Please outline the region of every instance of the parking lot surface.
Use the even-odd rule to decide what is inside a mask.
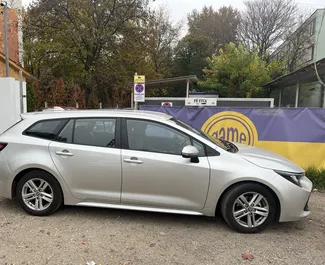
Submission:
[[[50,217],[35,217],[25,214],[15,201],[0,198],[0,264],[27,264],[84,265],[91,261],[101,265],[166,264],[228,264],[325,264],[325,194],[313,193],[310,201],[311,215],[302,221],[291,223],[274,224],[261,234],[249,235],[239,234],[231,230],[221,218],[216,219],[207,217],[187,216],[142,212],[74,207],[65,207]],[[243,260],[242,253],[248,253],[253,256],[253,260]]]

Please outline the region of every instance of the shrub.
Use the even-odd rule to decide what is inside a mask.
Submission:
[[[314,166],[310,166],[306,168],[305,167],[306,175],[313,183],[314,188],[325,191],[325,168],[318,168]]]

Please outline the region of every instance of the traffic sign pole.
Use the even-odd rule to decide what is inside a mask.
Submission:
[[[138,109],[138,102],[144,102],[145,100],[145,76],[143,75],[137,75],[137,73],[135,73],[134,78],[134,89],[133,87],[134,103],[135,109]]]

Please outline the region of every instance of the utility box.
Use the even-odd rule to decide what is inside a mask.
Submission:
[[[1,102],[0,105],[0,134],[1,134],[10,127],[16,123],[21,119],[20,115],[27,112],[26,88],[26,84],[24,81],[22,84],[22,92],[20,86],[20,82],[15,80],[14,78],[0,78],[0,98]]]

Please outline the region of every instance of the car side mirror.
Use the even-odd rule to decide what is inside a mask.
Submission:
[[[191,158],[191,160],[192,162],[192,159],[196,159],[198,158],[199,150],[195,147],[191,145],[187,145],[189,146],[185,146],[182,151],[182,156],[185,158]]]

